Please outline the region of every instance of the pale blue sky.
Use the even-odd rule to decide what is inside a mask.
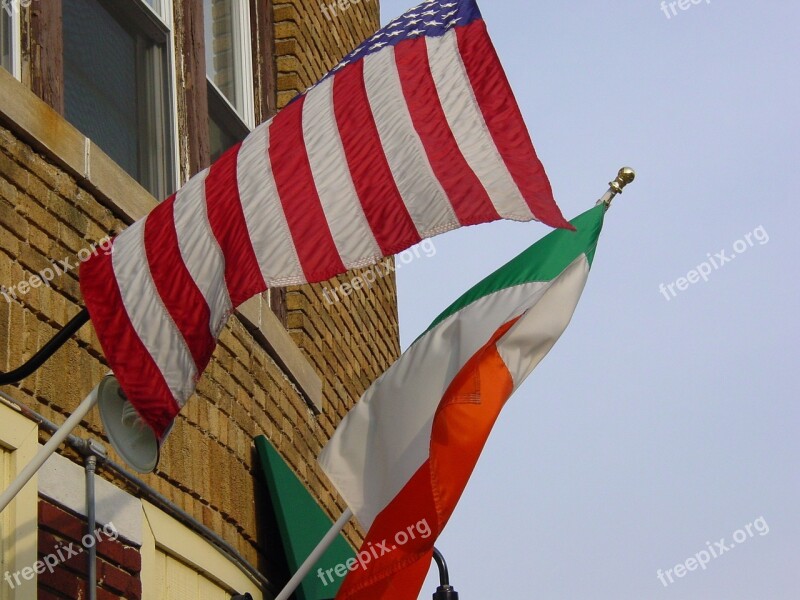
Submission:
[[[593,204],[621,165],[634,166],[639,176],[609,213],[591,277],[574,319],[563,338],[506,407],[460,503],[438,545],[449,562],[453,582],[463,600],[587,600],[791,600],[800,598],[800,468],[798,357],[798,183],[800,80],[799,4],[787,1],[710,0],[667,19],[658,0],[566,2],[484,1],[481,8],[565,215],[572,218]],[[399,273],[401,331],[404,348],[458,295],[548,231],[539,224],[500,223],[461,230],[435,239],[437,254],[403,266]],[[755,536],[665,588],[655,574],[682,562],[763,516],[770,533]],[[770,242],[754,246],[668,302],[659,291],[720,250],[733,254],[733,244],[761,226]],[[382,0],[383,23],[411,7],[413,0]],[[430,575],[420,598],[429,599],[437,584]]]

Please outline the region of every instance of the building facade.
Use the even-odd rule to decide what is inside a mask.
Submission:
[[[342,0],[333,7],[305,0],[2,0],[0,23],[0,372],[21,366],[82,308],[78,265],[94,252],[107,251],[110,237],[143,216],[255,127],[324,75],[338,60],[379,27],[378,0]],[[230,319],[211,362],[162,449],[158,467],[152,475],[134,476],[110,447],[95,409],[0,517],[0,600],[39,598],[225,598],[249,592],[254,598],[271,598],[288,574],[252,439],[263,434],[328,515],[336,519],[345,506],[316,465],[316,456],[357,397],[400,355],[395,278],[382,276],[371,287],[333,298],[327,292],[352,279],[352,274],[326,283],[271,291],[248,302]],[[0,485],[3,489],[108,371],[93,326],[88,323],[36,372],[15,385],[0,387]],[[361,534],[350,525],[345,534],[355,544]]]

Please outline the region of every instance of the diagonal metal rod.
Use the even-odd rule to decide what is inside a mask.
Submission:
[[[83,308],[80,312],[75,315],[63,328],[25,363],[18,368],[7,373],[0,373],[0,385],[7,385],[17,383],[29,376],[53,355],[71,337],[90,319],[87,309]]]
[[[300,585],[316,563],[319,561],[327,550],[333,543],[341,531],[353,516],[352,510],[348,507],[343,513],[310,554],[278,595],[274,600],[287,600]]]
[[[72,432],[95,405],[98,399],[98,389],[94,388],[91,392],[81,403],[64,423],[52,436],[45,445],[41,447],[33,460],[22,468],[13,482],[0,496],[0,513],[2,513],[9,504],[45,463],[50,456],[57,450],[61,443],[67,440]]]

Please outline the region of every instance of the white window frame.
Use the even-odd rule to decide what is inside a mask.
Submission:
[[[170,116],[172,145],[171,152],[171,163],[173,167],[173,186],[176,191],[186,182],[181,180],[180,155],[180,145],[178,119],[177,76],[174,19],[173,0],[156,0],[157,9],[144,0],[130,0],[141,6],[158,18],[167,30],[167,52],[168,92],[170,96],[168,102],[171,112]],[[164,199],[158,198],[159,202]]]
[[[237,91],[243,97],[242,110],[237,109],[208,76],[208,65],[206,69],[207,82],[248,130],[252,131],[255,127],[255,111],[251,36],[251,24],[250,3],[246,0],[232,0],[233,25],[236,29],[233,36],[233,46],[236,53],[235,68],[235,75]],[[205,9],[205,2],[202,7]]]
[[[10,18],[11,22],[11,46],[12,58],[11,73],[17,80],[21,81],[21,73],[22,69],[21,58],[21,10],[23,6],[29,6],[33,0],[0,0],[0,10],[5,11]]]
[[[26,568],[33,567],[38,559],[38,480],[35,474],[32,479],[20,492],[0,517],[9,521],[13,533],[9,536],[10,542],[4,549],[4,561],[0,575],[17,573]],[[38,425],[0,401],[0,445],[4,451],[10,453],[11,479],[20,472],[35,456],[38,450]],[[4,600],[24,600],[34,596],[38,587],[36,574],[34,570],[33,578],[12,589],[5,581],[0,581],[0,597]]]
[[[172,172],[167,180],[176,191],[182,184],[180,173],[180,145],[178,115],[177,80],[174,14],[173,10],[174,0],[157,0],[155,8],[144,0],[113,0],[113,3],[126,3],[150,18],[153,27],[163,30],[166,55],[165,92],[168,96],[165,103],[167,112],[164,116],[169,119],[169,128],[168,133],[172,139],[168,147],[163,149],[170,162]],[[31,0],[35,1],[48,1],[46,0]],[[165,198],[156,198],[160,201]]]

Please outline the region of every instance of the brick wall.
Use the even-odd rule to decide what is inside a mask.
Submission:
[[[39,533],[38,552],[39,560],[46,565],[58,564],[53,568],[45,568],[38,576],[38,600],[87,598],[88,556],[82,541],[87,532],[86,520],[44,499],[39,500]],[[142,590],[139,574],[141,570],[141,559],[139,548],[114,534],[110,529],[110,536],[103,532],[102,528],[93,538],[100,541],[97,545],[97,600],[123,599],[128,600],[141,600]]]
[[[193,398],[178,418],[163,451],[157,472],[144,480],[203,524],[219,533],[253,564],[265,564],[266,548],[278,540],[259,538],[257,470],[251,439],[264,432],[332,516],[345,507],[316,465],[316,456],[348,408],[399,353],[398,329],[394,278],[386,277],[368,291],[359,291],[344,301],[329,305],[322,300],[321,285],[293,288],[285,295],[289,312],[285,319],[295,341],[323,380],[323,413],[316,415],[284,371],[238,320],[232,318]],[[119,232],[129,224],[124,212],[114,206],[131,200],[128,194],[105,196],[54,153],[24,135],[14,123],[0,118],[0,285],[14,286],[65,257],[74,265],[78,252],[110,233]],[[299,1],[274,5],[280,105],[313,81],[378,26],[377,2],[361,0],[330,24],[313,1]],[[74,316],[82,305],[76,269],[54,279],[51,286],[39,286],[9,302],[0,295],[0,370],[8,371],[26,360]],[[97,337],[91,325],[86,325],[43,367],[8,393],[55,422],[62,422],[107,371]],[[25,108],[48,129],[57,132],[67,127],[51,109],[26,99]],[[75,433],[103,439],[103,427],[95,410]],[[111,459],[123,462],[111,451]]]
[[[399,356],[399,332],[396,305],[396,282],[393,275],[377,280],[371,290],[359,290],[340,302],[329,303],[323,300],[323,288],[332,289],[358,276],[360,271],[356,270],[322,284],[290,288],[286,296],[287,325],[295,340],[325,378],[325,401],[333,406],[335,413],[329,433],[352,405],[354,399]],[[288,2],[275,2],[274,11],[276,38],[278,107],[282,107],[296,95],[315,83],[343,57],[379,27],[379,8],[377,0],[363,0],[353,3],[348,0],[335,4],[336,15],[329,7],[324,13],[321,7],[323,3],[316,0],[295,0]]]

